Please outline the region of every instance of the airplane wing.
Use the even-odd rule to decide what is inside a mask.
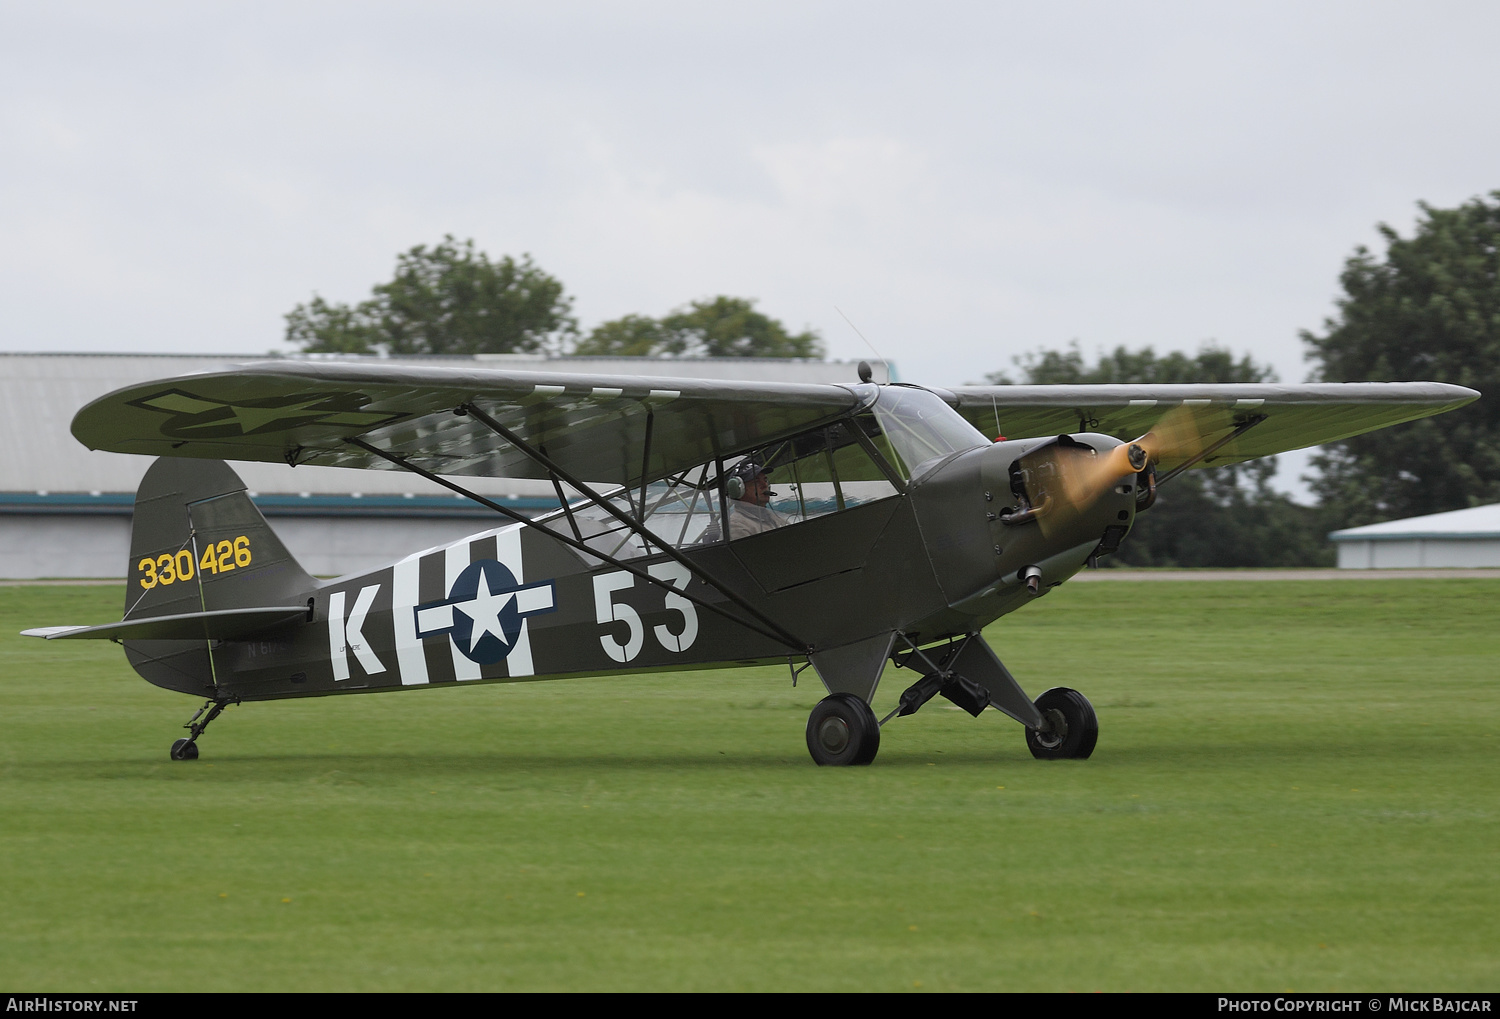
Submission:
[[[475,416],[454,413],[470,404],[577,478],[606,484],[637,484],[787,437],[860,409],[876,397],[878,386],[742,382],[382,364],[279,360],[133,386],[103,396],[77,412],[72,433],[89,448],[150,455],[279,462],[371,469],[396,469],[392,463],[349,441],[353,438],[399,456],[419,468],[441,475],[547,479],[546,470]],[[1233,463],[1317,444],[1453,409],[1479,397],[1472,389],[1437,383],[994,386],[933,389],[986,436],[1024,437],[1094,430],[1131,440],[1154,428],[1173,410],[1201,434],[1179,446],[1200,449],[1253,420],[1249,429],[1202,461],[1206,465]]]
[[[1136,439],[1176,416],[1175,430],[1180,433],[1186,420],[1202,437],[1186,446],[1206,445],[1257,417],[1262,418],[1197,466],[1221,466],[1329,442],[1458,408],[1480,397],[1477,391],[1447,383],[1412,382],[1404,383],[1238,384],[1033,385],[956,387],[939,393],[964,417],[992,439],[1002,434],[1010,438],[1089,431],[1113,435],[1123,440]],[[1164,466],[1174,466],[1171,457],[1164,457]]]
[[[455,408],[471,403],[575,476],[590,482],[629,484],[662,477],[832,421],[874,397],[874,386],[743,382],[437,367],[287,360],[249,363],[233,371],[196,374],[120,389],[88,404],[73,419],[72,434],[89,448],[149,455],[278,462],[372,469],[397,469],[392,463],[346,441],[352,437],[391,452],[432,473],[444,475],[547,479],[546,471],[474,416],[455,414]]]

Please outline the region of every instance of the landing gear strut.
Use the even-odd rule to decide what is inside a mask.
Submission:
[[[177,739],[173,744],[170,751],[170,758],[175,761],[196,760],[199,756],[199,749],[196,742],[212,721],[231,703],[239,703],[237,698],[222,700],[209,699],[183,727],[190,729],[190,737]]]
[[[811,713],[806,730],[806,741],[813,760],[821,766],[867,765],[873,761],[878,751],[880,739],[880,727],[868,703],[856,695],[836,692],[820,701]]]
[[[891,655],[897,668],[924,667],[924,676],[901,694],[898,705],[877,722],[868,702],[851,693],[834,693],[817,704],[807,724],[806,739],[811,756],[819,766],[871,764],[878,750],[881,726],[895,717],[913,714],[936,695],[941,695],[976,718],[991,706],[1025,727],[1025,739],[1031,754],[1038,759],[1087,759],[1098,744],[1098,718],[1086,696],[1063,686],[1047,690],[1033,701],[977,632],[950,638],[946,644],[922,648],[898,631],[895,636],[905,641],[908,650]]]

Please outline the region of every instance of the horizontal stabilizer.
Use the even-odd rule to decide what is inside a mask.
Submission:
[[[58,626],[34,628],[22,631],[22,635],[54,639],[119,639],[123,640],[236,639],[300,619],[305,619],[308,611],[306,605],[225,609],[136,619],[95,626]]]

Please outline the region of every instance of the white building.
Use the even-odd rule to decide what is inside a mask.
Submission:
[[[1500,567],[1500,503],[1333,531],[1329,538],[1337,544],[1339,569],[1351,569]]]
[[[265,356],[0,354],[0,578],[125,577],[135,489],[152,458],[88,450],[71,436],[70,423],[77,410],[99,396],[130,385],[197,372],[222,371]],[[434,546],[496,524],[494,512],[409,473],[258,463],[232,464],[290,551],[315,575],[334,576],[381,566],[414,550]],[[480,366],[514,370],[800,382],[858,382],[857,363],[798,359],[587,357],[550,357],[543,355],[479,355],[472,357],[399,358],[403,363]],[[465,479],[467,488],[524,512],[539,513],[558,504],[548,481]],[[872,361],[875,382],[893,381],[887,365]],[[309,355],[321,359],[376,360],[372,358]]]

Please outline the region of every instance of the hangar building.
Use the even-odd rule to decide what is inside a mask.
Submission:
[[[1500,503],[1339,530],[1329,536],[1337,544],[1339,569],[1500,567]]]
[[[70,433],[71,417],[86,403],[113,390],[138,383],[197,372],[224,371],[265,356],[222,356],[107,354],[0,354],[0,533],[0,579],[125,577],[134,493],[151,460],[146,457],[86,450]],[[233,466],[278,534],[311,574],[331,577],[377,567],[418,549],[431,547],[495,524],[494,512],[408,473],[237,462]],[[384,360],[415,364],[500,368],[514,370],[800,382],[857,382],[857,363],[799,359],[588,357],[501,354],[454,357],[403,357]],[[467,479],[463,482],[474,491],[528,513],[542,512],[558,505],[550,482]],[[894,381],[892,369],[872,360],[876,382]],[[299,355],[326,360],[377,361],[374,357]]]

